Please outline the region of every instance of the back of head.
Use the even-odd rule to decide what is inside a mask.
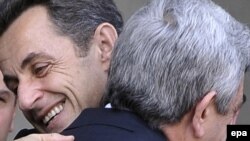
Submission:
[[[88,45],[97,27],[101,24],[105,22],[112,24],[115,28],[119,34],[122,30],[123,22],[122,18],[116,6],[112,0],[2,0],[0,3],[0,35],[2,35],[12,23],[14,21],[26,10],[34,6],[40,5],[44,6],[47,10],[52,22],[54,23],[56,29],[60,34],[68,36],[80,47],[85,51],[89,50],[88,49]]]
[[[238,22],[222,9],[209,0],[155,0],[141,9],[130,18],[119,38],[114,51],[111,64],[110,75],[108,82],[108,97],[114,107],[122,109],[129,109],[134,111],[154,127],[158,126],[162,123],[172,124],[180,121],[186,113],[188,113],[206,93],[213,90],[217,92],[216,99],[216,107],[219,113],[224,114],[227,112],[229,103],[232,98],[236,94],[244,73],[247,59],[243,52],[249,39],[249,30]]]

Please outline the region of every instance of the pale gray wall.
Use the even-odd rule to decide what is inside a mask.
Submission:
[[[242,22],[249,25],[250,23],[250,0],[213,0],[217,3],[223,7],[237,19]],[[125,20],[127,20],[130,15],[137,9],[143,5],[147,3],[148,0],[113,0],[118,3],[117,4]],[[250,100],[247,100],[246,104],[243,107],[239,118],[238,121],[239,124],[250,124]],[[17,119],[15,122],[15,131],[10,135],[9,140],[10,141],[11,141],[13,137],[18,131],[20,129],[28,127],[32,127],[28,123],[28,122],[24,120],[24,118],[18,110],[17,115]],[[250,97],[249,92],[250,94],[250,89],[249,85],[250,79],[250,74],[246,74],[245,85],[245,89],[244,91],[247,96]]]

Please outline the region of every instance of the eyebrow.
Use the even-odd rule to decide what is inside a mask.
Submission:
[[[31,52],[33,53],[28,54],[28,57],[27,55],[23,61],[22,61],[21,65],[21,69],[23,69],[31,62],[33,61],[31,60],[35,60],[34,59],[37,55],[38,54]]]
[[[11,94],[11,92],[7,90],[2,89],[1,91],[0,89],[0,95]]]
[[[15,99],[14,105],[16,105],[17,101],[16,95],[9,90],[5,89],[1,89],[0,91],[0,95],[6,95],[7,97],[11,97],[11,95],[13,95]]]
[[[29,65],[27,64],[29,64],[37,58],[40,57],[46,57],[52,59],[54,58],[50,56],[47,54],[43,53],[39,53],[31,52],[33,53],[29,53],[23,60],[21,64],[21,69],[23,69]]]

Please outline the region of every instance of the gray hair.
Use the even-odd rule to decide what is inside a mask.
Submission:
[[[109,75],[107,97],[115,108],[126,109],[132,110],[148,122],[151,126],[156,127],[163,123],[169,124],[179,122],[185,114],[189,112],[209,91],[216,91],[217,93],[215,101],[218,112],[225,115],[228,111],[230,100],[236,95],[245,71],[247,61],[247,57],[244,51],[249,40],[249,33],[248,28],[237,21],[221,8],[209,0],[155,0],[135,13],[129,20],[119,38],[113,53]]]

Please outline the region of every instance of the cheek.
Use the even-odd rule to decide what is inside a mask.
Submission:
[[[4,139],[8,134],[11,127],[12,118],[13,114],[14,111],[11,109],[5,109],[7,110],[0,109],[1,116],[0,117],[0,123],[1,127],[0,130],[0,139]]]

